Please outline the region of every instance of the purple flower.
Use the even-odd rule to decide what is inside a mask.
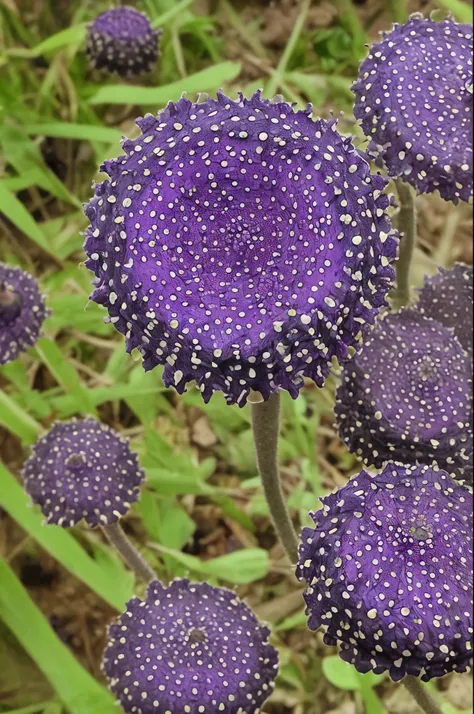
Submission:
[[[325,628],[325,644],[340,646],[340,656],[363,673],[371,670],[378,674],[387,670],[395,682],[407,675],[419,676],[426,681],[452,671],[465,672],[472,664],[472,511],[473,507],[472,494],[443,471],[436,471],[429,467],[410,467],[391,463],[375,478],[364,470],[337,492],[322,499],[323,509],[311,514],[316,527],[303,529],[297,576],[308,583],[305,595],[309,629]]]
[[[132,503],[139,499],[139,487],[144,479],[144,473],[139,465],[137,455],[131,450],[128,442],[122,438],[112,429],[91,418],[80,420],[74,419],[66,423],[56,423],[48,433],[37,441],[30,457],[25,464],[23,473],[25,489],[32,501],[40,506],[47,522],[65,527],[73,527],[83,518],[90,527],[114,523],[127,513]]]
[[[395,25],[391,33],[384,33],[382,41],[372,47],[367,58],[361,65],[358,79],[353,87],[356,97],[354,114],[361,122],[364,133],[371,138],[370,151],[383,157],[390,176],[401,177],[415,187],[419,193],[427,193],[438,189],[443,198],[457,203],[459,199],[467,201],[472,197],[473,150],[472,145],[472,25],[458,24],[449,18],[441,22],[423,18],[422,14],[414,14],[405,25]]]
[[[159,38],[163,31],[153,29],[148,18],[143,14],[131,7],[117,7],[104,12],[88,25],[86,45],[86,50],[92,67],[114,73],[124,77],[149,72],[157,60]]]
[[[144,602],[136,597],[128,602],[126,612],[109,629],[109,642],[104,655],[103,667],[111,688],[126,714],[248,714],[259,714],[261,706],[272,692],[278,669],[278,653],[268,642],[269,630],[259,622],[253,612],[229,590],[210,586],[206,583],[194,584],[185,579],[174,580],[167,589],[156,580],[150,584]]]
[[[42,325],[49,312],[46,307],[44,297],[41,295],[37,281],[30,275],[17,267],[12,267],[0,262],[0,365],[17,359],[20,354],[30,346],[34,345],[39,338]]]
[[[472,466],[472,378],[470,360],[449,328],[409,308],[380,320],[368,336],[361,351],[355,355],[343,371],[342,382],[336,394],[336,414],[340,435],[351,451],[357,454],[366,464],[381,467],[386,461],[395,460],[410,464],[436,464],[452,474],[466,478]]]
[[[388,219],[389,198],[382,193],[386,181],[373,175],[348,138],[339,135],[334,122],[312,121],[309,111],[295,111],[287,102],[262,100],[260,93],[233,101],[220,92],[215,99],[196,105],[184,98],[167,106],[156,118],[150,115],[137,121],[143,133],[137,140],[124,140],[125,155],[103,164],[110,179],[96,186],[95,196],[84,209],[91,223],[84,240],[88,267],[97,275],[92,299],[107,308],[112,322],[125,336],[128,352],[137,346],[142,353],[146,370],[164,364],[163,382],[182,393],[189,382],[195,380],[206,402],[217,389],[223,392],[228,402],[243,405],[251,389],[258,391],[266,398],[280,387],[296,397],[306,375],[322,386],[329,372],[332,356],[344,361],[363,324],[370,323],[383,305],[394,275],[390,262],[395,258],[397,243]]]
[[[440,322],[447,327],[452,328],[455,335],[463,347],[472,357],[473,349],[473,334],[472,330],[473,318],[473,268],[461,263],[456,263],[453,268],[449,269],[440,268],[438,273],[431,277],[426,277],[424,286],[420,291],[419,299],[416,307],[423,314]]]

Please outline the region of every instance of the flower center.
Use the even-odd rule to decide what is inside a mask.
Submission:
[[[72,468],[79,468],[85,464],[86,460],[83,454],[79,452],[80,453],[74,453],[67,457],[65,461],[66,465]]]
[[[207,641],[207,634],[205,630],[201,628],[193,628],[188,632],[189,644],[194,645]]]
[[[429,356],[423,356],[420,361],[419,368],[419,375],[422,382],[430,381],[433,377],[436,378],[438,373],[437,366],[434,360]]]
[[[428,523],[426,517],[422,515],[417,515],[414,520],[412,525],[410,529],[410,534],[413,539],[420,541],[425,541],[431,539],[433,534],[432,531],[432,527],[430,523]]]
[[[0,326],[6,326],[16,321],[20,314],[22,309],[23,301],[21,295],[5,283],[0,283]]]

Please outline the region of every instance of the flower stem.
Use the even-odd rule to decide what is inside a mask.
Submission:
[[[269,509],[277,532],[292,564],[296,563],[298,559],[298,538],[291,520],[285,501],[281,486],[278,464],[278,442],[280,427],[280,393],[275,392],[265,401],[251,404],[254,442],[258,470],[260,475]]]
[[[396,287],[393,293],[392,298],[393,304],[397,309],[409,303],[411,292],[410,271],[416,240],[416,216],[415,193],[411,186],[401,179],[396,179],[396,184],[400,206],[397,218],[397,227],[401,234],[398,259],[396,265]]]
[[[110,543],[114,546],[128,566],[134,571],[137,576],[147,582],[159,579],[154,571],[146,562],[126,535],[119,523],[115,523],[102,526],[103,531]]]
[[[426,690],[419,679],[413,676],[406,676],[403,680],[404,685],[416,701],[425,714],[443,714],[441,709],[432,697]]]

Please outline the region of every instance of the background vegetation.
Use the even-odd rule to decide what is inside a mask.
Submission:
[[[132,439],[148,475],[141,500],[125,521],[125,528],[164,581],[186,574],[233,587],[262,617],[271,622],[282,663],[277,690],[265,708],[265,714],[416,714],[415,704],[386,678],[357,674],[322,643],[322,635],[307,631],[301,595],[286,567],[283,551],[275,540],[255,470],[248,409],[230,408],[217,394],[206,407],[195,390],[181,398],[161,386],[159,369],[145,375],[137,358],[126,356],[122,337],[103,321],[104,313],[88,300],[92,275],[83,268],[82,233],[86,224],[81,203],[88,200],[101,160],[118,154],[121,135],[137,136],[134,117],[159,110],[168,101],[223,87],[232,95],[263,87],[268,98],[279,92],[302,106],[311,101],[318,116],[340,115],[340,130],[355,135],[358,146],[363,143],[352,117],[351,85],[368,42],[412,11],[451,10],[460,21],[472,22],[472,7],[461,0],[414,1],[394,0],[301,0],[127,0],[129,4],[147,12],[155,27],[163,27],[161,62],[154,73],[139,83],[124,85],[89,71],[84,52],[85,24],[111,3],[91,0],[0,0],[0,260],[24,267],[39,278],[52,312],[41,340],[25,357],[0,369],[0,711],[21,714],[112,714],[116,709],[104,686],[99,666],[107,624],[122,607],[134,588],[133,578],[99,534],[79,527],[71,531],[41,526],[42,516],[27,506],[19,474],[30,444],[55,421],[91,413]],[[285,397],[281,457],[284,486],[296,519],[304,525],[319,496],[343,484],[359,467],[337,437],[333,425],[332,403],[337,373],[322,391],[309,384],[297,401]],[[451,205],[434,196],[419,198],[419,244],[413,273],[417,284],[438,265],[450,266],[456,259],[472,263],[471,207]],[[451,676],[429,687],[443,690],[444,714],[468,714],[470,701],[470,677]]]

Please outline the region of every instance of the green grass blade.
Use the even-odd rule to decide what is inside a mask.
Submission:
[[[193,4],[193,0],[183,0],[172,7],[166,12],[160,15],[153,19],[151,23],[152,27],[156,29],[161,27],[167,24],[170,20],[179,15],[190,6]]]
[[[68,710],[72,714],[118,714],[118,709],[111,694],[101,685],[82,667],[69,650],[56,635],[40,610],[30,598],[26,590],[5,561],[0,558],[0,617],[6,625],[11,630],[54,688]]]
[[[0,181],[0,213],[4,214],[17,228],[46,252],[54,257],[54,253],[48,244],[40,228],[31,216],[25,207],[5,185],[4,181]]]
[[[5,429],[19,437],[23,444],[30,444],[34,443],[43,430],[41,425],[19,406],[14,399],[2,390],[0,393],[0,423]]]
[[[68,393],[74,398],[75,402],[76,410],[86,415],[91,414],[96,415],[95,406],[89,395],[87,390],[81,383],[77,373],[73,366],[68,362],[61,350],[56,343],[46,338],[41,338],[36,344],[35,349],[41,360],[47,367],[58,383]]]
[[[38,44],[29,50],[14,48],[8,51],[8,55],[28,58],[37,57],[44,54],[54,53],[68,46],[75,44],[79,44],[84,41],[85,35],[86,23],[80,23],[56,33]]]
[[[122,137],[122,132],[112,127],[101,126],[97,126],[86,124],[58,122],[41,124],[32,124],[26,125],[22,128],[28,135],[70,139],[101,142],[106,143],[119,142]]]
[[[84,550],[69,531],[54,525],[43,525],[43,516],[34,509],[28,506],[28,500],[21,486],[5,467],[0,463],[0,506],[27,532],[46,550],[69,571],[89,587],[119,612],[123,610],[125,601],[130,598],[132,594],[127,575],[123,578],[111,579],[109,571],[103,573],[99,564],[92,559]]]
[[[462,0],[439,0],[439,4],[446,9],[452,12],[456,19],[461,22],[464,23],[472,24],[473,20],[473,8],[467,3]]]
[[[193,572],[199,573],[207,577],[212,577],[236,584],[247,584],[263,578],[267,575],[269,567],[269,557],[267,551],[259,548],[250,548],[225,555],[206,561],[202,561],[197,557],[160,545],[155,545],[156,549],[167,554]]]
[[[149,105],[162,105],[170,101],[177,101],[185,91],[191,95],[208,90],[215,91],[221,87],[224,83],[236,78],[242,69],[240,63],[229,61],[225,61],[191,75],[183,79],[161,87],[144,87],[124,85],[111,85],[102,87],[88,100],[91,105],[104,104],[125,104],[131,101],[135,104],[144,106]]]

